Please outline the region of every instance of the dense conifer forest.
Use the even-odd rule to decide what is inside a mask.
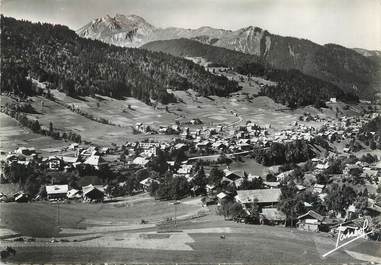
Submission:
[[[183,39],[175,39],[177,40],[157,41],[145,44],[143,48],[153,51],[161,51],[173,55],[178,56],[201,57],[212,63],[212,66],[219,66],[231,68],[241,74],[252,76],[259,76],[277,83],[277,86],[267,86],[262,88],[261,94],[269,97],[280,103],[284,104],[292,108],[309,105],[314,105],[318,107],[323,106],[323,102],[329,100],[329,98],[334,97],[347,102],[358,102],[358,96],[351,93],[345,92],[337,86],[329,82],[305,74],[298,70],[293,69],[291,70],[277,69],[268,64],[260,57],[209,45],[203,44],[193,40]]]
[[[161,53],[157,53],[141,49],[123,48],[110,45],[98,41],[81,38],[66,26],[36,23],[21,21],[12,18],[1,16],[1,46],[2,74],[1,83],[2,91],[7,91],[19,95],[30,95],[41,92],[33,87],[29,76],[42,82],[48,81],[51,88],[57,88],[72,97],[99,94],[117,98],[131,96],[148,103],[153,99],[165,104],[176,101],[175,97],[166,91],[167,89],[178,90],[194,89],[202,95],[211,95],[226,96],[231,92],[239,90],[238,84],[223,77],[213,75],[203,69],[204,68],[184,59]]]

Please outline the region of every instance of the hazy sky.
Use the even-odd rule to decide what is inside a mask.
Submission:
[[[236,29],[252,25],[266,29],[271,33],[309,39],[320,44],[331,43],[336,43],[349,47],[357,47],[381,50],[381,0],[106,0],[1,0],[1,13],[6,15],[29,20],[64,24],[73,29],[78,29],[92,19],[109,14],[113,16],[117,13],[124,14],[134,14],[142,16],[150,23],[158,27],[165,27],[172,26],[190,28],[196,28],[202,26],[209,26],[228,29]]]

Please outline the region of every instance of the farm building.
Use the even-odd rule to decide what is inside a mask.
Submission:
[[[258,205],[262,207],[270,206],[274,206],[279,202],[279,198],[281,194],[281,190],[279,189],[273,188],[275,189],[267,189],[245,190],[238,190],[235,199],[238,203],[240,203],[244,205],[248,205],[253,203],[256,198],[258,201]]]
[[[47,185],[46,188],[47,198],[50,199],[63,199],[67,197],[68,189],[68,185]]]
[[[96,155],[91,155],[91,156],[87,158],[84,162],[84,164],[87,164],[93,166],[97,169],[99,169],[99,167],[102,161],[100,156]]]
[[[83,197],[91,201],[102,201],[104,197],[104,191],[102,188],[93,186],[91,183],[90,185],[82,187]]]
[[[153,182],[159,183],[159,181],[151,178],[149,177],[139,182],[141,185],[144,191],[148,191],[149,188]]]
[[[282,212],[275,208],[263,208],[260,214],[260,223],[263,224],[279,224],[285,222],[286,219],[286,215]]]
[[[246,172],[242,170],[239,170],[231,171],[227,169],[224,170],[225,176],[226,178],[232,180],[230,181],[234,181],[238,179],[243,178],[248,175],[246,173]]]
[[[313,232],[317,232],[319,231],[319,227],[322,223],[324,219],[325,218],[321,215],[312,210],[311,210],[306,213],[298,217],[297,227],[301,230]]]

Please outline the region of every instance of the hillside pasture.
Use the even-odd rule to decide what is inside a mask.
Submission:
[[[3,113],[0,113],[0,149],[5,152],[9,152],[14,150],[21,146],[29,147],[33,147],[41,149],[48,148],[59,148],[69,144],[59,140],[54,140],[49,137],[34,133],[30,130],[22,126],[18,121]]]

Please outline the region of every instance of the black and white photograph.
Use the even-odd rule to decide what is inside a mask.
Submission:
[[[381,0],[35,0],[0,0],[0,264],[103,264],[250,264],[360,265],[381,264]]]

